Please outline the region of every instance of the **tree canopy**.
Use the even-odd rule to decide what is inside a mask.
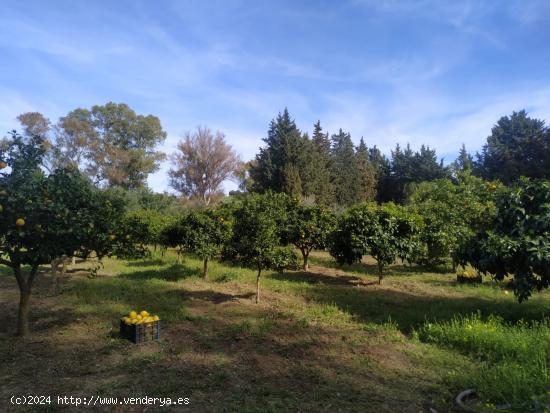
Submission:
[[[379,284],[383,277],[383,271],[385,267],[395,262],[397,258],[413,260],[413,255],[418,249],[420,231],[422,227],[422,221],[421,217],[404,207],[391,203],[380,205],[369,203],[355,206],[347,210],[341,218],[334,233],[330,253],[341,264],[351,264],[355,262],[360,262],[363,256],[369,254],[377,261],[379,278]]]
[[[169,172],[170,182],[171,187],[187,197],[201,199],[205,205],[209,205],[213,196],[221,191],[221,184],[236,173],[240,165],[239,157],[232,148],[225,140],[223,133],[217,131],[215,135],[207,128],[199,127],[195,133],[187,132],[182,140],[178,143],[177,150],[171,157],[172,167]]]
[[[250,174],[253,181],[253,191],[263,192],[270,190],[276,192],[284,192],[292,196],[310,195],[315,192],[315,177],[314,146],[308,136],[303,134],[297,127],[286,108],[275,119],[271,121],[267,136],[264,140],[265,145],[256,156],[255,162],[251,165]]]
[[[550,131],[544,121],[528,117],[525,109],[518,112],[513,112],[511,116],[501,117],[492,129],[491,133],[477,158],[475,165],[475,172],[486,179],[499,180],[508,185],[523,176],[533,178],[546,179],[550,178]]]
[[[18,335],[26,335],[28,331],[29,302],[32,288],[40,264],[48,264],[58,257],[78,255],[86,256],[92,251],[96,251],[98,255],[111,253],[116,248],[128,247],[131,240],[121,236],[117,240],[112,231],[117,228],[120,221],[115,220],[123,214],[122,204],[119,209],[103,196],[103,192],[92,186],[91,182],[74,167],[59,168],[48,174],[44,172],[43,163],[46,150],[43,138],[37,135],[24,138],[14,132],[0,153],[0,263],[6,265],[12,269],[20,290],[20,301],[18,321]]]
[[[131,189],[143,187],[149,174],[158,170],[164,155],[155,148],[166,139],[166,133],[162,128],[160,121],[155,115],[139,115],[126,104],[109,102],[104,105],[96,105],[89,109],[78,108],[70,112],[59,120],[55,128],[55,136],[52,150],[56,166],[72,164],[82,168],[93,180],[96,184],[113,187],[118,186]]]
[[[550,286],[550,181],[533,181],[523,177],[513,188],[501,188],[497,196],[496,205],[497,211],[491,223],[484,228],[480,228],[476,235],[462,247],[459,253],[459,259],[463,265],[469,263],[481,272],[492,275],[498,280],[502,280],[510,275],[513,277],[513,285],[515,293],[520,301],[528,299],[533,291],[539,291]]]

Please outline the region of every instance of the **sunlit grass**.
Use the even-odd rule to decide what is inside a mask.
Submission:
[[[376,273],[371,273],[370,263],[356,264],[350,270],[332,264],[327,254],[316,253],[313,265],[327,265],[330,269],[278,273],[265,270],[260,283],[269,307],[255,307],[253,303],[256,273],[253,269],[242,268],[213,260],[209,267],[209,279],[202,279],[202,260],[186,256],[180,264],[171,250],[163,256],[158,251],[146,259],[136,260],[106,259],[97,277],[89,278],[81,274],[66,284],[59,299],[79,316],[113,323],[127,311],[145,309],[160,316],[168,325],[188,321],[199,327],[194,338],[206,349],[212,346],[212,340],[224,339],[247,340],[260,343],[281,329],[290,328],[309,337],[318,328],[340,331],[348,342],[362,342],[367,336],[373,345],[390,346],[405,346],[418,362],[418,370],[411,371],[411,376],[422,371],[446,372],[440,376],[432,372],[431,381],[445,376],[448,389],[455,392],[474,386],[485,402],[514,403],[517,407],[532,397],[541,397],[550,385],[548,378],[548,347],[541,344],[550,342],[548,322],[543,321],[550,313],[550,292],[537,293],[528,301],[521,304],[501,285],[486,278],[481,285],[457,285],[454,274],[398,265],[390,268],[380,287],[376,282]],[[245,300],[247,307],[242,317],[236,317],[219,331],[210,325],[210,314],[195,315],[190,309],[190,297],[197,292],[211,297],[235,294]],[[355,367],[360,371],[375,367],[359,358]],[[92,265],[82,262],[77,268],[84,270]],[[332,350],[335,355],[340,351],[337,346]]]
[[[461,369],[450,372],[449,379],[452,384],[460,388],[474,388],[485,399],[495,403],[512,405],[518,408],[527,408],[532,399],[549,397],[547,393],[550,389],[550,324],[548,320],[507,324],[499,317],[491,316],[484,321],[478,313],[469,316],[452,318],[449,322],[437,323],[426,323],[417,331],[418,339],[453,349],[479,362],[475,369]]]

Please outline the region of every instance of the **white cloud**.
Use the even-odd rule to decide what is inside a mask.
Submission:
[[[339,126],[350,132],[356,144],[363,135],[369,146],[375,144],[388,154],[397,142],[402,145],[409,143],[416,149],[422,144],[426,144],[438,150],[438,154],[455,153],[464,142],[470,151],[480,150],[492,128],[499,118],[525,108],[530,116],[542,119],[548,119],[550,112],[550,87],[529,85],[524,88],[509,92],[495,94],[474,99],[465,99],[460,102],[451,99],[436,92],[421,91],[413,89],[403,90],[384,105],[378,105],[372,101],[363,100],[357,95],[343,95],[330,99],[325,112],[321,117],[322,123],[332,134]]]

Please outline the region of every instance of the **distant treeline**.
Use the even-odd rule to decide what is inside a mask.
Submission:
[[[335,135],[323,132],[320,122],[315,123],[312,138],[300,131],[286,109],[271,122],[264,146],[252,161],[248,163],[248,173],[242,175],[241,190],[263,192],[268,190],[306,197],[311,197],[320,204],[349,206],[364,201],[393,202],[404,203],[419,183],[444,178],[453,179],[461,172],[470,171],[473,175],[489,180],[499,180],[508,185],[523,176],[546,179],[550,178],[550,131],[541,120],[529,118],[524,110],[501,118],[493,128],[481,152],[472,157],[463,144],[456,160],[449,165],[444,165],[442,160],[438,160],[435,150],[423,144],[417,152],[408,145],[404,148],[398,144],[387,158],[376,145],[369,147],[362,136],[358,146],[354,145],[350,134],[340,129]]]
[[[171,165],[168,175],[170,186],[181,195],[183,200],[207,205],[222,198],[221,183],[232,176],[238,179],[240,192],[282,192],[326,206],[344,207],[367,201],[405,203],[419,183],[445,178],[453,180],[462,172],[469,171],[474,175],[489,180],[498,180],[508,185],[523,177],[550,179],[550,130],[542,120],[530,118],[524,110],[500,118],[493,127],[480,153],[471,155],[463,144],[457,159],[445,166],[434,149],[422,144],[418,150],[397,145],[387,157],[375,144],[370,147],[362,136],[356,147],[350,134],[342,129],[331,135],[323,130],[320,122],[315,123],[311,137],[299,129],[286,109],[270,122],[264,145],[254,159],[243,163],[220,132],[212,133],[207,127],[186,133],[173,153],[168,156]],[[109,103],[89,109],[76,108],[53,124],[43,115],[37,112],[24,113],[18,117],[26,137],[41,135],[48,145],[45,166],[51,170],[66,165],[74,165],[88,176],[96,186],[140,191],[145,196],[148,175],[158,170],[167,156],[157,149],[167,136],[158,117],[138,115],[127,104]]]

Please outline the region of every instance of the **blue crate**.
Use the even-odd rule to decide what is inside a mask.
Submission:
[[[125,323],[121,319],[120,324],[120,335],[136,344],[138,344],[153,341],[160,341],[160,320],[150,322],[141,324],[133,325],[129,325]]]

